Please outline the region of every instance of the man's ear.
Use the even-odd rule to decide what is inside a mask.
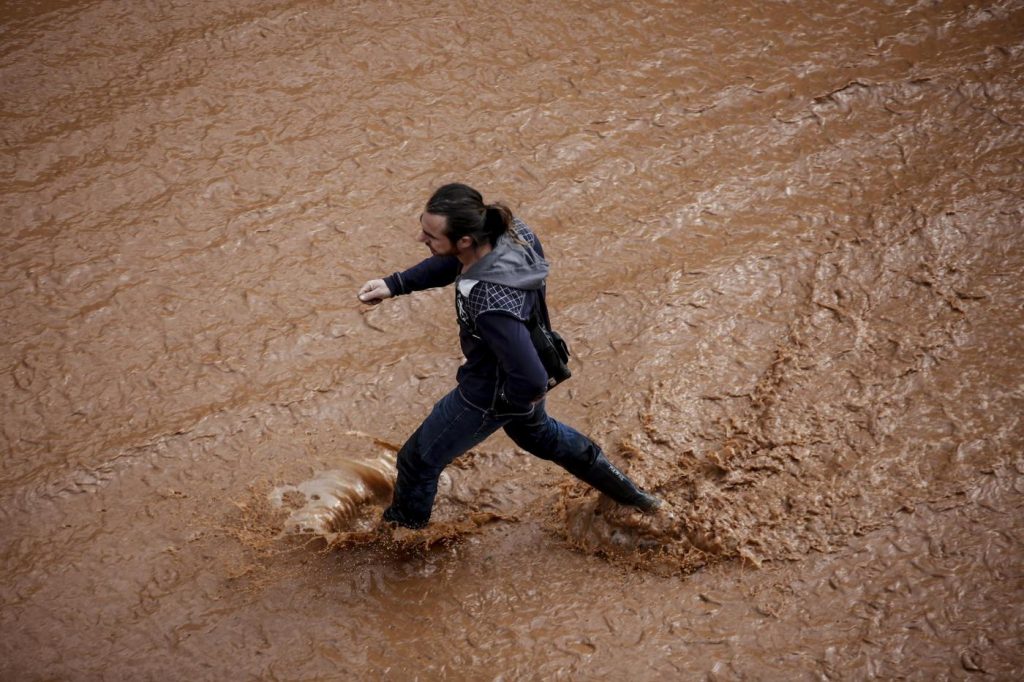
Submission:
[[[466,235],[460,238],[459,238],[455,245],[460,250],[466,250],[474,248],[475,243],[471,236]]]

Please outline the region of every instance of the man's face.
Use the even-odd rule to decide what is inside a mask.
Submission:
[[[420,220],[421,231],[417,239],[424,243],[433,255],[457,255],[457,250],[445,234],[446,222],[446,216],[428,213],[421,213]]]

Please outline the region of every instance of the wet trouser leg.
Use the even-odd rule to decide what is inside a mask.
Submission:
[[[429,522],[441,472],[456,457],[478,444],[502,427],[514,442],[529,453],[557,464],[617,502],[647,510],[655,508],[660,502],[641,490],[606,459],[598,446],[586,436],[548,416],[541,401],[526,415],[496,415],[472,405],[455,389],[439,401],[421,425],[404,444],[397,456],[397,477],[392,503],[384,513],[384,519],[411,528],[421,528]]]
[[[496,418],[467,402],[456,388],[435,404],[430,414],[402,447],[397,456],[397,477],[392,503],[384,513],[384,519],[411,528],[421,528],[429,522],[441,472],[455,458],[484,440],[504,424],[505,420]]]
[[[544,401],[536,405],[532,413],[528,416],[510,419],[504,427],[505,432],[519,447],[537,457],[557,464],[578,477],[590,468],[601,454],[601,449],[590,439],[572,428],[550,417],[546,412]]]
[[[574,429],[555,420],[547,414],[541,401],[530,415],[510,420],[505,426],[505,431],[514,442],[528,452],[540,458],[554,462],[620,504],[634,506],[646,511],[653,511],[662,504],[659,499],[645,492],[610,462],[595,443]]]

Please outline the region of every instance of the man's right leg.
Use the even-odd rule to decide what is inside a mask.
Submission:
[[[551,461],[561,466],[578,478],[606,495],[618,503],[636,507],[644,511],[652,511],[661,506],[661,501],[656,497],[644,491],[610,462],[596,443],[576,430],[549,417],[541,401],[530,416],[510,421],[505,427],[505,432],[517,445],[537,457]]]
[[[488,419],[485,413],[467,403],[455,389],[435,404],[430,414],[402,447],[397,456],[397,477],[392,503],[384,513],[384,520],[411,528],[422,528],[429,522],[441,472],[456,457],[484,440],[501,426],[502,422]]]

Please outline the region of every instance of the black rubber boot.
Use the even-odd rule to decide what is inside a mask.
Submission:
[[[399,526],[415,530],[424,528],[428,525],[428,521],[417,521],[409,520],[399,509],[393,502],[383,513],[382,517],[384,521]]]
[[[603,453],[599,453],[594,462],[586,469],[582,471],[571,471],[576,477],[592,486],[619,504],[635,507],[645,512],[653,512],[662,506],[662,500],[640,489],[635,483],[619,470],[607,459]]]

